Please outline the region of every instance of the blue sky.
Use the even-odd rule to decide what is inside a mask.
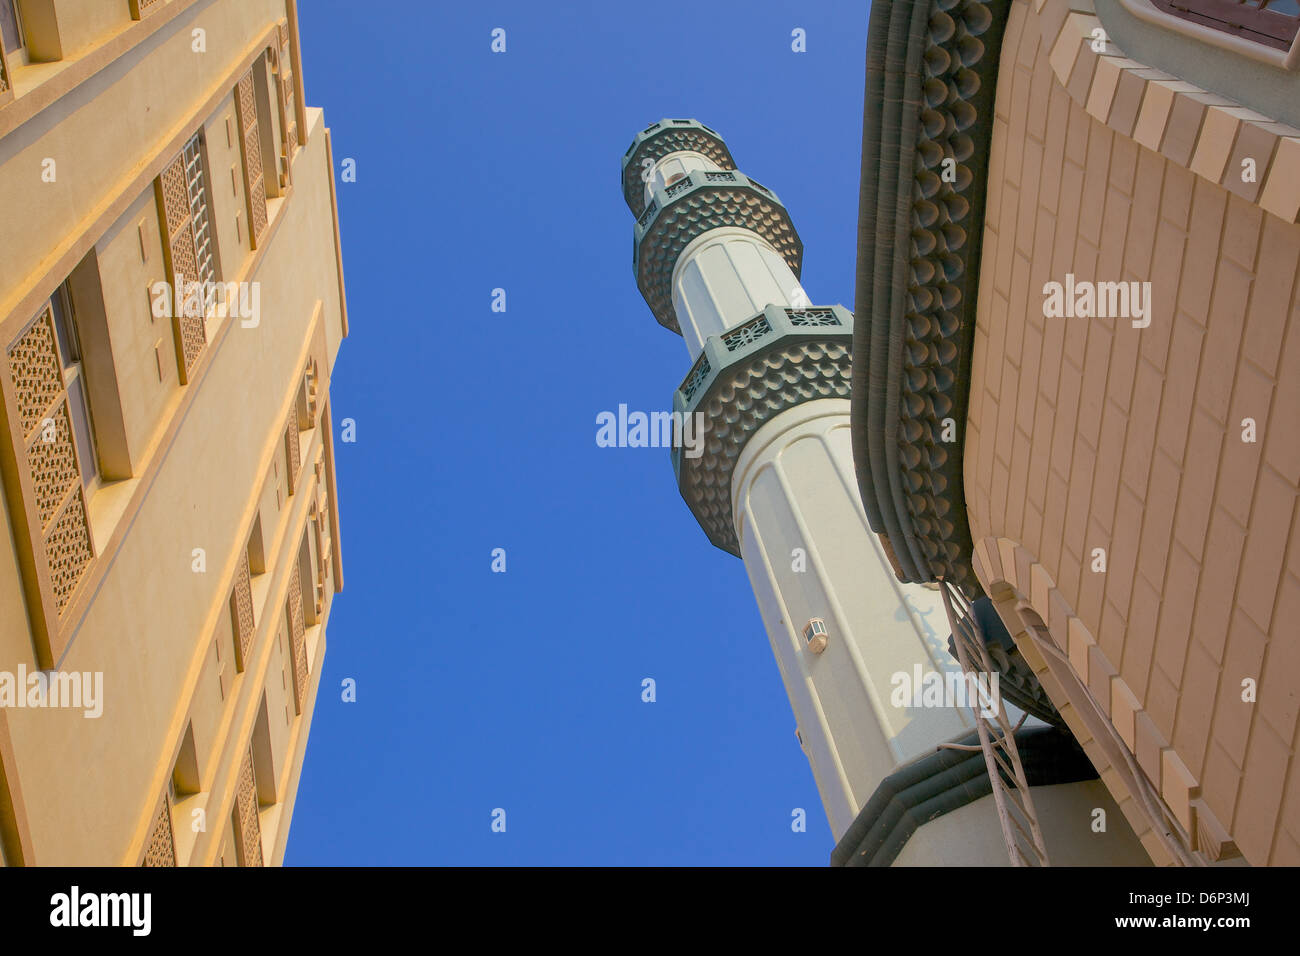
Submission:
[[[334,601],[323,674],[285,862],[290,865],[826,865],[833,842],[742,562],[712,547],[679,496],[666,449],[598,448],[596,414],[609,409],[665,410],[690,364],[683,340],[654,322],[631,271],[632,217],[621,196],[619,159],[638,130],[663,117],[696,117],[724,136],[739,166],[782,197],[805,243],[803,285],[814,303],[852,305],[867,5],[838,2],[724,2],[696,5],[299,1],[307,101],[325,109],[337,164],[355,158],[358,181],[337,185],[352,336],[342,346],[332,382],[333,421],[356,420],[357,443],[336,445],[345,590]],[[791,810],[807,809],[807,833],[791,832]],[[506,549],[507,573],[491,573],[492,549]],[[357,702],[341,701],[340,681],[357,680]],[[807,53],[791,52],[792,29],[806,30]],[[641,702],[642,678],[656,680],[657,702]],[[489,51],[495,27],[506,29],[506,53]],[[491,312],[492,289],[505,288],[507,312]],[[493,809],[506,809],[506,833],[491,831]]]

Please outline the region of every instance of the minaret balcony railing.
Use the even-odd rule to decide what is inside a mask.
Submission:
[[[676,152],[698,153],[711,161],[722,170],[735,170],[735,163],[724,141],[716,132],[693,119],[664,119],[649,126],[638,135],[625,153],[622,162],[622,182],[625,199],[633,214],[640,218],[646,205],[644,190],[646,180],[644,171],[661,159]]]
[[[724,373],[730,366],[777,344],[785,345],[814,338],[819,339],[827,337],[824,333],[809,334],[808,328],[825,329],[851,338],[852,316],[843,306],[800,308],[768,306],[764,311],[720,336],[711,336],[674,396],[674,409],[680,411],[694,410],[694,398],[702,392],[704,386],[719,377],[714,372]]]

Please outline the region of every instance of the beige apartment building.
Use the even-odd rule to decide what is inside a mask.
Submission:
[[[855,457],[863,500],[904,581],[945,580],[993,601],[1023,660],[1088,756],[1154,863],[1300,865],[1300,507],[1300,7],[1292,0],[935,0],[876,0],[868,62],[854,380]],[[885,65],[907,60],[911,73],[892,82]]]
[[[305,106],[295,0],[0,0],[0,209],[0,474],[0,857],[6,865],[265,865],[282,861],[318,687],[332,597],[342,586],[329,379],[347,324],[330,141],[321,111]]]

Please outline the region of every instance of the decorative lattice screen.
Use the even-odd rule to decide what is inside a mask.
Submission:
[[[147,847],[142,865],[148,867],[173,867],[177,865],[169,799],[165,796],[156,819],[149,843]]]
[[[169,275],[172,291],[173,330],[178,344],[177,352],[180,380],[186,383],[206,344],[205,322],[203,315],[185,315],[190,311],[203,311],[186,308],[186,284],[200,281],[185,151],[181,151],[163,170],[157,182],[157,189],[165,238]],[[183,303],[180,309],[175,308],[178,300]]]
[[[48,304],[22,333],[8,351],[8,361],[17,401],[17,417],[23,436],[25,460],[32,483],[50,581],[59,614],[64,612],[81,578],[94,556],[76,450],[73,442],[68,402],[56,340],[53,313]]]
[[[264,866],[263,862],[258,803],[251,749],[246,752],[237,787],[234,820],[236,831],[235,835],[238,858],[240,866]]]
[[[279,28],[279,69],[281,102],[283,107],[284,148],[283,155],[290,161],[298,147],[298,138],[295,88],[292,67],[289,32],[286,23],[280,23]]]
[[[284,434],[284,440],[288,470],[288,489],[290,495],[295,494],[297,489],[301,464],[297,410],[295,406],[290,411]]]
[[[238,83],[236,93],[238,109],[239,129],[243,155],[244,179],[250,227],[250,238],[253,248],[257,248],[258,243],[266,228],[268,219],[260,132],[257,113],[253,71],[251,67]]]
[[[289,569],[289,583],[286,604],[286,614],[289,632],[294,681],[295,712],[301,715],[303,711],[308,681],[308,666],[305,639],[304,615],[302,601],[300,571],[295,561]]]
[[[246,548],[241,554],[230,601],[230,607],[236,647],[238,652],[237,667],[241,672],[245,669],[255,636],[255,626],[251,587],[251,576],[247,552]]]
[[[130,12],[134,20],[142,19],[147,15],[162,7],[167,0],[130,0]]]

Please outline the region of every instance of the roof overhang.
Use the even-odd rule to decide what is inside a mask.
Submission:
[[[1010,0],[879,0],[872,4],[868,39],[853,352],[852,417],[855,466],[864,506],[873,530],[889,539],[897,576],[904,581],[952,580],[974,596],[981,592],[971,566],[972,544],[963,489],[962,465],[996,76]]]

